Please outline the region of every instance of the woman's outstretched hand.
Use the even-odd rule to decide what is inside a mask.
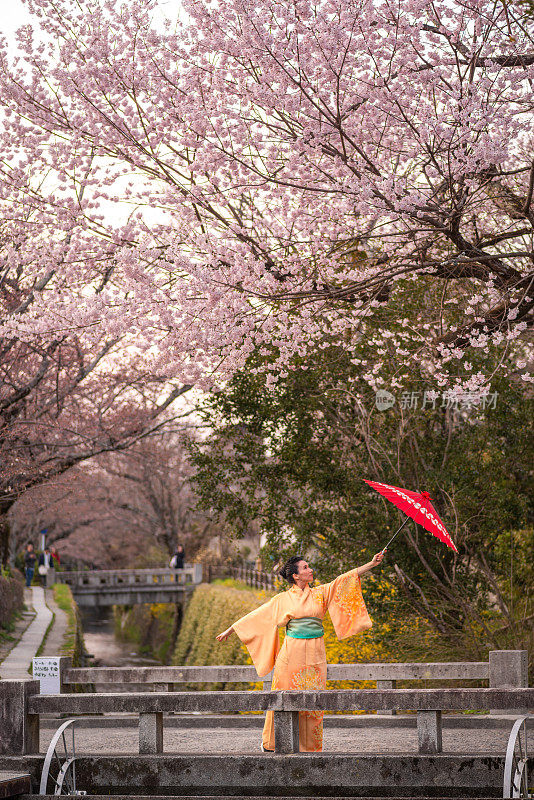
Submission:
[[[384,550],[379,552],[380,553],[375,554],[371,562],[372,566],[373,567],[374,567],[380,564],[383,559],[384,556],[387,551],[385,548]]]
[[[222,642],[223,642],[230,636],[233,631],[233,627],[232,626],[228,628],[228,629],[221,633],[216,636],[217,641]]]

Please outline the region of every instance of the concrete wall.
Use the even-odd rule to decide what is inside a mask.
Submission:
[[[255,756],[236,755],[206,756],[188,754],[183,756],[170,755],[150,756],[80,756],[76,763],[77,787],[91,794],[156,795],[230,795],[234,794],[313,797],[319,795],[354,797],[463,797],[502,797],[503,758],[492,756],[427,756],[389,755],[362,756],[342,754],[299,754],[280,756],[259,754]],[[0,757],[0,768],[31,773],[35,792],[38,788],[43,756],[14,758]]]

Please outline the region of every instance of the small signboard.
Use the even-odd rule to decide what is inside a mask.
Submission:
[[[61,694],[60,657],[38,657],[33,659],[33,680],[40,680],[40,694]]]

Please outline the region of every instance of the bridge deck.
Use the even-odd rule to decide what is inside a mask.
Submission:
[[[328,718],[324,724],[324,753],[350,753],[367,756],[377,754],[416,755],[418,751],[418,734],[415,725],[415,717],[393,718],[397,725],[391,728],[382,716],[380,725],[376,716],[366,720],[358,716],[351,719],[343,718],[343,727],[336,725],[336,718]],[[216,728],[205,718],[193,727],[179,717],[170,717],[164,727],[163,742],[164,754],[259,754],[263,715],[257,715],[254,726],[238,727],[229,722],[225,728],[219,719]],[[502,725],[496,728],[480,727],[487,719],[472,722],[477,727],[465,728],[465,718],[459,718],[457,726],[452,718],[443,729],[443,749],[446,754],[489,754],[503,756],[514,718],[502,718]],[[81,754],[133,754],[139,751],[138,727],[125,725],[121,721],[106,720],[105,730],[86,726],[89,718],[82,718],[82,725],[76,727],[76,751]],[[55,729],[46,727],[40,732],[40,750],[45,753]],[[534,725],[529,735],[529,752],[534,752]]]
[[[178,796],[167,796],[165,800],[221,800],[221,795],[185,795],[181,794]],[[450,796],[446,797],[444,795],[428,797],[406,797],[403,795],[401,800],[449,800]],[[252,800],[279,800],[282,796],[278,794],[262,795],[260,796],[255,793]],[[320,796],[314,795],[313,800],[349,800],[349,796]],[[87,795],[85,800],[110,800],[109,795]],[[247,795],[231,795],[231,800],[251,800],[251,794]],[[161,795],[142,795],[143,800],[162,800]],[[125,795],[114,795],[112,800],[131,800],[131,794]],[[483,797],[477,794],[475,800],[493,800],[500,795],[487,796]],[[35,795],[21,795],[17,800],[36,800]],[[365,797],[361,796],[359,800],[384,800],[382,798],[366,795]],[[42,795],[39,800],[58,800],[54,795]],[[394,799],[395,795],[390,794],[389,797]],[[353,795],[350,800],[355,800]]]

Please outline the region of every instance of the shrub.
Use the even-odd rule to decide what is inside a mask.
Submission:
[[[10,624],[16,612],[22,610],[24,593],[22,579],[2,573],[0,576],[0,627],[7,628]]]
[[[206,665],[240,665],[253,664],[247,651],[236,635],[219,644],[215,637],[238,619],[256,608],[270,598],[273,594],[249,589],[237,589],[226,585],[201,584],[195,591],[187,607],[177,641],[172,662],[175,665],[201,666]],[[209,684],[209,689],[260,688],[261,684],[237,683]],[[187,684],[187,688],[204,689],[207,685]]]

